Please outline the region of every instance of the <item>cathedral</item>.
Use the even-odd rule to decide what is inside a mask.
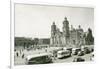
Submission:
[[[59,30],[59,28],[57,28],[56,24],[55,26],[55,22],[53,22],[53,24],[51,26],[51,32],[50,45],[52,46],[56,46],[69,47],[80,47],[80,46],[85,44],[85,35],[84,37],[85,32],[83,30],[80,25],[79,25],[77,29],[73,28],[72,24],[70,29],[69,26],[69,22],[65,16],[63,23],[62,31]]]

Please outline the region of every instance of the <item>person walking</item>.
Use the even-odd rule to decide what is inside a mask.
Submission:
[[[22,58],[24,58],[24,54],[23,52]]]
[[[18,52],[16,53],[17,57],[19,56]]]

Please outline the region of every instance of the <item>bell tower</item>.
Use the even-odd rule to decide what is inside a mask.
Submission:
[[[51,26],[51,38],[50,43],[51,45],[55,44],[56,40],[56,26],[54,21],[53,24]]]
[[[51,36],[54,36],[56,33],[56,26],[54,21],[53,24],[51,26]]]
[[[67,44],[69,40],[69,22],[65,16],[63,23],[63,34],[64,40],[64,44]]]

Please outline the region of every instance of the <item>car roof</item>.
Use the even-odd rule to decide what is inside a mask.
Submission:
[[[69,50],[62,50],[58,51],[58,53],[67,52],[69,52]]]
[[[81,49],[79,48],[73,48],[72,50]]]

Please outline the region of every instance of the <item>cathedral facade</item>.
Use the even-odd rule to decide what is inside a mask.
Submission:
[[[73,28],[72,24],[71,26],[71,30],[69,27],[69,22],[65,16],[64,22],[63,20],[63,24],[62,31],[58,30],[60,29],[56,27],[58,26],[55,25],[55,22],[53,22],[53,24],[51,26],[51,32],[50,45],[53,46],[58,46],[71,47],[78,47],[84,44],[85,44],[85,39],[84,35],[85,33],[79,24],[79,27],[77,29]]]

